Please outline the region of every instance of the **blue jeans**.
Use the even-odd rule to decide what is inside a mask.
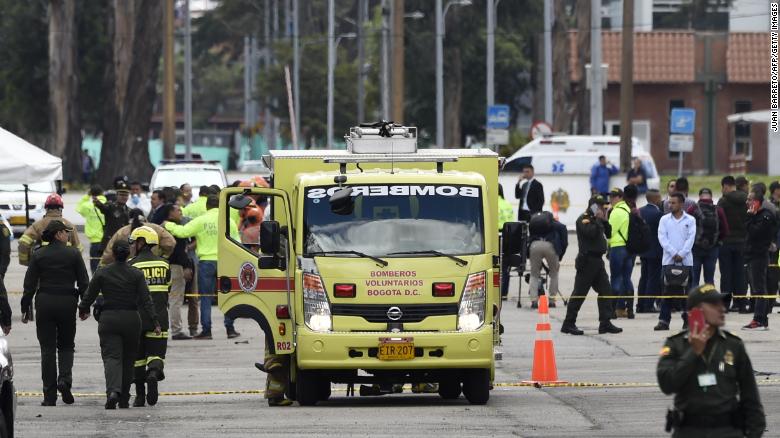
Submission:
[[[613,295],[618,296],[626,296],[633,295],[633,285],[631,281],[631,276],[635,259],[635,257],[629,254],[625,246],[611,247],[609,255],[610,265],[611,284]],[[620,309],[626,309],[628,300],[621,299],[617,301],[615,308]]]
[[[684,324],[687,323],[686,299],[682,298],[664,298],[662,301],[659,317],[659,321],[663,322],[669,325],[671,321],[671,314],[674,307],[679,307],[681,310],[681,317]],[[684,287],[680,287],[664,286],[664,295],[686,295],[688,290]],[[692,267],[688,266],[689,270]]]
[[[198,262],[198,280],[200,299],[200,319],[203,333],[211,333],[211,321],[212,295],[217,294],[216,285],[217,261],[204,261],[202,260]],[[227,329],[233,329],[233,320],[225,316],[224,324]]]
[[[721,279],[721,292],[727,294],[745,296],[747,289],[747,284],[745,272],[744,243],[735,243],[731,244],[725,244],[719,248],[719,256]],[[745,298],[733,298],[735,306],[742,307],[746,305]]]
[[[714,285],[714,277],[716,264],[719,256],[719,247],[716,246],[708,250],[694,250],[693,265],[691,288],[698,286],[700,283],[702,268],[704,273],[704,283]]]
[[[658,296],[662,294],[661,283],[662,270],[660,258],[649,258],[641,257],[641,274],[638,287],[638,294],[637,311],[648,311],[653,310],[656,299],[652,298],[641,298],[644,296]]]

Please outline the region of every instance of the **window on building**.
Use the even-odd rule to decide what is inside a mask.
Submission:
[[[669,117],[673,108],[685,108],[685,101],[682,99],[673,99],[669,101],[669,105],[667,115]],[[668,146],[667,144],[668,157],[671,159],[678,159],[680,153],[668,151]],[[668,123],[672,123],[670,119]]]
[[[632,136],[639,140],[646,151],[650,152],[652,144],[651,139],[650,120],[634,120],[632,124],[633,129]],[[620,136],[620,120],[608,120],[604,122],[606,130],[606,134],[609,135]]]
[[[752,160],[752,154],[751,125],[749,122],[739,122],[734,125],[734,141],[732,149],[732,155],[742,155],[744,154],[747,160]],[[743,113],[752,111],[752,102],[748,101],[736,101],[734,107],[734,113]]]

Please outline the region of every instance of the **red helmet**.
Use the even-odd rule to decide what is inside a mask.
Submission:
[[[47,198],[44,205],[45,209],[58,209],[56,208],[62,209],[64,206],[63,201],[60,195],[56,193],[51,193]]]

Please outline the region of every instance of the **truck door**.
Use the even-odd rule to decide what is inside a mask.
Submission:
[[[295,262],[289,198],[283,190],[269,188],[230,188],[222,191],[220,197],[220,210],[218,266],[219,289],[218,298],[220,310],[229,318],[248,318],[256,321],[265,334],[267,350],[272,354],[292,354],[295,348],[294,339],[295,326],[293,304]],[[265,212],[273,205],[274,209],[269,218],[264,220]]]

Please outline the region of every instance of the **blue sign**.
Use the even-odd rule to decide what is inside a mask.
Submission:
[[[487,129],[505,129],[509,128],[510,122],[510,110],[508,105],[493,105],[488,107],[487,118]]]
[[[671,110],[670,119],[670,134],[685,134],[690,135],[694,134],[695,128],[695,118],[696,114],[694,109],[688,108],[675,108]]]

